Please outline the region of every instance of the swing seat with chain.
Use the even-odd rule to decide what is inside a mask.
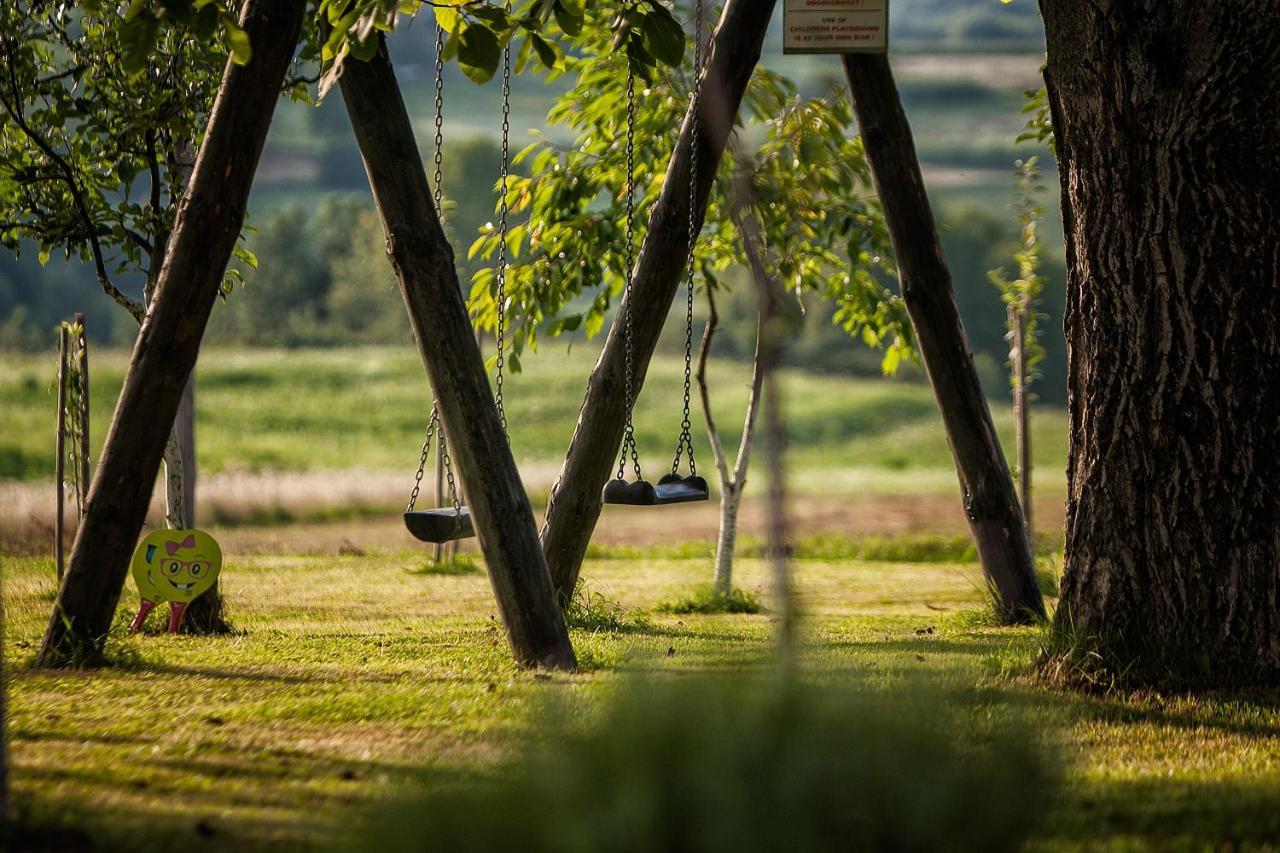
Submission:
[[[414,484],[403,518],[407,530],[418,540],[436,545],[476,536],[469,507],[462,504],[449,455],[444,430],[437,407],[432,405]],[[506,239],[508,226],[508,204],[507,197],[510,79],[510,46],[503,52],[502,139],[500,185],[500,231],[501,245],[498,262],[496,303],[505,306]],[[443,93],[443,64],[444,30],[437,24],[434,90],[435,117],[433,199],[437,212],[442,208]],[[440,477],[447,476],[449,505],[423,509],[415,509],[433,439],[437,443],[439,466],[437,474],[437,498],[442,498]],[[503,403],[505,332],[505,313],[500,307],[497,328],[497,357],[495,402],[505,435],[507,424]],[[437,561],[441,552],[437,549]]]
[[[406,511],[403,515],[405,526],[414,537],[424,542],[438,544],[471,537],[476,535],[468,506],[462,506],[456,509],[452,507],[442,507],[420,510]]]
[[[706,480],[698,475],[685,476],[667,473],[655,485],[645,480],[629,481],[622,479],[611,479],[604,488],[602,499],[607,504],[646,506],[702,501],[709,500],[709,488]]]
[[[697,182],[697,158],[693,156],[691,164],[688,236],[683,415],[681,429],[671,470],[654,484],[643,478],[638,458],[633,421],[633,409],[635,401],[631,307],[632,271],[634,256],[633,230],[634,208],[634,176],[633,159],[635,124],[635,99],[634,76],[629,71],[627,82],[626,154],[627,162],[625,195],[627,199],[625,235],[625,296],[621,309],[626,352],[625,375],[626,412],[623,438],[616,477],[605,484],[602,493],[603,504],[651,506],[704,501],[709,500],[710,492],[706,479],[696,473],[690,416],[695,251],[698,230],[694,209],[694,199]],[[695,8],[694,84],[691,107],[694,116],[698,114],[701,61],[701,1]],[[629,456],[636,478],[630,481],[623,479]],[[687,453],[689,475],[679,474],[680,464]],[[695,149],[698,143],[696,120],[692,142]]]

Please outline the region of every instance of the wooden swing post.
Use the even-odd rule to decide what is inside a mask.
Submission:
[[[450,456],[466,489],[469,508],[513,655],[521,665],[568,669],[577,666],[565,623],[555,598],[531,508],[497,410],[482,357],[461,292],[452,249],[446,238],[383,36],[374,55],[367,63],[349,58],[339,83],[384,230],[389,257],[405,303],[449,443]]]

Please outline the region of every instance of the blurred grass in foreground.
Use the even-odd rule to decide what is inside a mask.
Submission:
[[[850,850],[1017,851],[1040,822],[1053,794],[1057,761],[1043,750],[1035,730],[1013,717],[983,723],[958,715],[943,694],[917,688],[871,693],[801,684],[767,675],[742,680],[703,675],[672,680],[637,679],[615,691],[585,726],[567,709],[544,711],[530,728],[549,735],[528,741],[512,759],[470,784],[433,787],[418,795],[393,799],[353,840],[363,850],[561,853],[669,853],[752,853]]]

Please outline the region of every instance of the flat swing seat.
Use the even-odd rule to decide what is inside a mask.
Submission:
[[[632,482],[614,478],[606,484],[601,494],[605,504],[649,506],[709,500],[709,488],[705,478],[696,475],[682,476],[675,474],[666,474],[655,485],[643,480]]]
[[[428,543],[438,544],[475,536],[474,528],[468,506],[464,506],[457,510],[452,507],[443,507],[405,512],[403,516],[406,527],[415,538]]]

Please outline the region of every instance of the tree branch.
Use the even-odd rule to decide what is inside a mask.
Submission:
[[[706,292],[709,309],[709,314],[700,345],[696,375],[707,432],[722,486],[727,489],[734,488],[737,484],[731,480],[726,457],[712,410],[706,378],[706,371],[711,343],[718,324],[718,315],[711,286],[707,285]]]
[[[85,228],[86,237],[90,246],[99,283],[107,295],[124,308],[141,324],[144,314],[141,305],[128,297],[113,284],[107,271],[104,256],[87,206],[71,165],[31,129],[20,109],[21,95],[10,38],[6,38],[4,51],[13,101],[0,96],[0,104],[13,122],[34,145],[58,167],[71,194],[77,214]]]

